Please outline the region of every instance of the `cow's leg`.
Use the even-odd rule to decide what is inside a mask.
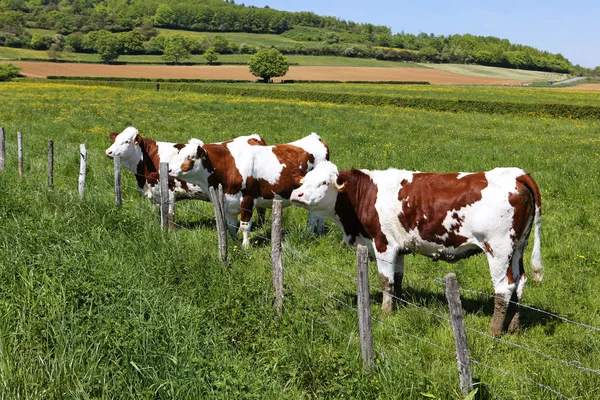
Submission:
[[[258,208],[256,208],[257,216],[257,226],[264,226],[266,217],[266,209],[262,207]]]
[[[404,274],[404,254],[399,254],[396,259],[394,271],[394,291],[395,301],[397,304],[402,297],[402,282]]]
[[[520,321],[520,304],[527,279],[524,269],[523,264],[524,249],[526,246],[526,242],[525,245],[517,249],[514,254],[511,263],[511,270],[507,273],[512,273],[513,279],[517,285],[515,291],[512,295],[507,314],[507,320],[509,321],[508,332],[513,333],[519,331]]]
[[[308,228],[310,232],[315,232],[319,235],[322,235],[324,232],[324,220],[319,218],[315,214],[311,212],[310,214],[309,212],[308,224]]]
[[[314,232],[317,222],[318,218],[314,213],[310,212],[309,211],[308,224],[308,228],[310,232]]]
[[[505,323],[507,310],[509,302],[515,289],[516,285],[512,279],[510,280],[506,273],[509,263],[507,259],[496,257],[488,253],[488,259],[492,281],[495,291],[494,312],[490,324],[490,330],[491,334],[497,337],[501,336]]]
[[[380,254],[376,249],[374,253],[377,261],[379,280],[382,290],[382,313],[384,317],[391,316],[393,308],[393,298],[392,291],[395,285],[395,275],[397,252],[395,248],[388,246],[387,250]]]
[[[239,202],[240,204],[240,199],[236,196],[225,194],[223,204],[226,223],[226,227],[230,235],[233,239],[238,240],[237,233],[238,221],[238,217],[240,213]]]
[[[250,244],[249,237],[249,232],[251,227],[252,221],[252,214],[254,206],[254,199],[250,196],[243,196],[241,204],[240,219],[239,232],[242,232],[243,240],[242,245],[245,249],[249,248]]]
[[[173,191],[169,190],[168,193],[168,214],[167,218],[168,224],[168,231],[170,232],[174,231],[175,223],[175,195]]]
[[[320,218],[317,218],[317,224],[316,233],[319,235],[323,235],[325,231],[324,222],[324,220]]]
[[[238,217],[238,213],[230,213],[228,212],[225,216],[226,219],[227,229],[231,237],[237,240],[237,235]]]

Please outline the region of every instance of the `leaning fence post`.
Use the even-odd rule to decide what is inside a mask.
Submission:
[[[281,312],[283,304],[283,274],[282,251],[282,211],[283,205],[281,200],[273,200],[272,213],[271,253],[273,277],[273,282],[275,298],[274,304],[277,314],[281,316]]]
[[[115,204],[117,208],[122,208],[122,192],[121,171],[120,167],[121,165],[120,160],[120,156],[116,155],[113,157],[114,163],[114,173],[115,195]]]
[[[222,262],[227,263],[227,226],[225,220],[223,204],[223,189],[220,183],[216,192],[212,185],[209,189],[210,198],[214,208],[217,227],[218,239],[219,254]]]
[[[5,137],[4,128],[0,126],[0,172],[4,172],[5,158]]]
[[[461,304],[459,293],[459,288],[455,273],[450,273],[445,276],[446,293],[450,314],[452,326],[454,333],[457,355],[457,360],[460,377],[460,388],[464,398],[472,391],[473,387],[469,352],[467,344],[466,330],[463,310]]]
[[[357,301],[360,341],[361,347],[361,352],[364,364],[366,370],[372,370],[374,366],[374,355],[372,335],[372,330],[370,306],[370,300],[368,274],[368,247],[361,245],[357,245],[357,277],[358,297]]]
[[[169,164],[161,161],[159,170],[160,178],[160,210],[160,214],[161,226],[163,230],[169,230],[169,195],[168,178]]]
[[[20,178],[23,178],[24,171],[23,170],[23,141],[22,134],[21,132],[17,132],[18,152],[18,173]]]
[[[48,164],[47,175],[48,187],[53,190],[54,184],[53,180],[54,162],[54,145],[53,140],[49,139],[48,142]]]
[[[86,152],[85,144],[80,144],[80,161],[79,184],[79,195],[80,199],[83,199],[85,190],[86,172],[87,153]]]

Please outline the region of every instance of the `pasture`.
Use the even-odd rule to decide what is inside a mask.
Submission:
[[[580,91],[570,88],[558,90],[550,88],[507,86],[500,87],[476,85],[471,86],[427,85],[410,85],[376,84],[364,83],[360,84],[334,83],[304,83],[300,82],[292,84],[276,85],[257,85],[253,83],[215,83],[215,85],[226,87],[258,88],[264,90],[308,91],[313,92],[385,95],[410,98],[427,98],[453,100],[471,100],[534,103],[548,103],[582,105],[600,105],[600,91],[588,92]]]
[[[390,107],[358,106],[39,82],[1,83],[0,122],[7,134],[6,171],[0,175],[0,389],[3,398],[139,398],[337,398],[456,399],[459,395],[454,343],[440,277],[455,271],[460,285],[478,399],[598,399],[600,387],[600,218],[597,211],[600,194],[600,124],[597,120],[434,112]],[[357,336],[355,262],[355,250],[342,245],[341,231],[328,222],[325,236],[316,236],[305,230],[307,211],[297,208],[284,209],[284,262],[286,286],[283,315],[278,321],[272,308],[269,225],[252,229],[252,247],[247,253],[230,241],[230,265],[226,269],[218,260],[215,224],[210,204],[197,202],[178,203],[175,233],[161,233],[156,208],[134,190],[134,176],[123,170],[125,200],[122,209],[114,208],[112,162],[105,157],[109,132],[119,132],[131,124],[144,136],[166,141],[186,141],[193,136],[209,142],[257,132],[270,144],[289,142],[315,131],[330,145],[332,161],[342,168],[398,168],[426,171],[476,171],[514,165],[531,172],[542,190],[542,254],[546,275],[539,285],[530,279],[524,293],[521,332],[495,339],[486,334],[493,309],[492,287],[486,261],[481,255],[452,264],[407,255],[404,283],[406,304],[385,320],[380,315],[381,295],[373,262],[370,273],[376,365],[374,373],[363,372]],[[87,144],[88,184],[83,202],[78,199],[79,143]],[[26,176],[20,181],[16,171],[16,131],[24,132]],[[55,140],[55,189],[46,186],[47,139]],[[525,271],[530,274],[528,252],[525,258]]]

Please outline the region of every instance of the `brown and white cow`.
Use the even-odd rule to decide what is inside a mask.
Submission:
[[[137,129],[133,127],[129,127],[119,134],[112,132],[109,136],[113,143],[105,152],[108,157],[120,156],[121,164],[135,175],[138,189],[156,205],[160,202],[159,168],[162,161],[170,163],[184,145],[180,143],[158,142],[152,139],[141,137]],[[169,177],[170,200],[169,213],[173,214],[174,201],[189,199],[194,199],[206,201],[210,201],[209,195],[198,185],[190,184],[184,181]],[[249,145],[267,145],[259,135],[254,134],[230,140],[229,142],[236,141],[243,142]]]
[[[230,232],[234,235],[238,215],[240,215],[239,231],[243,233],[243,246],[247,248],[249,244],[248,233],[250,229],[253,209],[257,207],[271,207],[273,199],[284,199],[284,206],[289,205],[289,197],[293,189],[297,187],[295,173],[304,174],[314,166],[328,158],[328,152],[318,157],[305,150],[318,147],[327,149],[327,147],[317,134],[314,133],[297,142],[272,146],[246,146],[237,142],[205,144],[200,140],[192,139],[172,161],[170,175],[201,186],[205,192],[221,183],[225,196],[225,212]]]
[[[308,171],[312,170],[318,164],[329,160],[330,154],[328,145],[323,141],[317,133],[313,132],[309,135],[296,141],[289,143],[290,144],[299,147],[308,152],[311,157],[309,159],[309,164]],[[310,212],[308,225],[310,232],[315,231],[321,235],[324,231],[323,219],[318,218],[315,214],[311,213]]]
[[[482,251],[487,258],[495,293],[495,307],[489,330],[495,335],[501,335],[506,320],[510,322],[509,331],[517,330],[519,322],[518,307],[512,317],[506,318],[509,301],[520,302],[526,281],[523,265],[523,258],[531,229],[534,225],[534,244],[531,261],[535,280],[542,281],[542,262],[540,253],[541,201],[539,188],[531,176],[519,168],[497,168],[487,172],[467,173],[425,173],[394,169],[384,170],[347,170],[339,172],[332,162],[324,162],[306,174],[300,181],[302,185],[293,191],[290,199],[293,204],[304,207],[323,218],[332,220],[342,229],[346,242],[368,245],[376,257],[383,294],[383,313],[388,316],[392,310],[392,286],[396,296],[400,296],[404,267],[404,254],[417,253],[439,260],[454,262]]]

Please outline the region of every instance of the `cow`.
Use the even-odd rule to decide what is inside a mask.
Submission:
[[[170,172],[172,176],[201,186],[205,192],[221,183],[225,196],[225,213],[230,232],[234,236],[238,215],[240,216],[239,229],[243,236],[242,246],[249,248],[249,233],[253,209],[257,207],[271,207],[273,199],[280,199],[284,201],[284,206],[290,205],[288,198],[296,185],[295,173],[303,174],[328,157],[328,153],[317,157],[305,150],[318,147],[328,149],[318,134],[312,134],[296,142],[271,146],[245,146],[239,143],[222,143],[204,144],[201,140],[193,139],[181,149],[178,156],[172,162]]]
[[[342,231],[347,244],[366,244],[376,259],[383,295],[382,312],[386,317],[391,314],[393,305],[392,298],[401,296],[405,254],[413,253],[425,255],[434,260],[453,262],[483,252],[487,259],[495,292],[494,312],[490,324],[490,333],[499,337],[505,328],[505,322],[509,322],[508,331],[513,332],[519,329],[519,306],[527,278],[523,266],[523,259],[532,225],[534,229],[534,243],[531,260],[535,281],[541,282],[543,269],[540,248],[541,214],[541,198],[539,188],[531,176],[520,168],[497,168],[486,172],[464,173],[426,173],[396,169],[380,170],[352,169],[339,172],[336,165],[328,161],[320,164],[303,176],[298,176],[300,186],[292,192],[290,199],[293,204],[308,209],[321,218],[333,220]],[[510,302],[512,311],[507,313]]]
[[[308,170],[312,170],[315,166],[322,162],[329,160],[329,147],[320,137],[317,133],[313,132],[309,135],[296,141],[289,143],[290,144],[301,148],[309,153],[312,157],[312,161],[309,160],[309,165]],[[317,218],[315,214],[311,213],[310,212],[308,225],[311,232],[316,230],[318,234],[322,234],[324,230],[324,225],[322,219]]]
[[[121,164],[135,175],[138,189],[142,193],[156,205],[160,202],[159,168],[162,161],[170,163],[184,145],[180,143],[158,142],[152,139],[142,137],[136,128],[130,126],[119,134],[112,132],[109,136],[113,144],[105,152],[108,157],[120,156]],[[169,178],[169,213],[172,217],[174,210],[174,201],[189,199],[195,199],[205,201],[210,201],[208,193],[199,186],[177,179]],[[265,141],[257,134],[232,139],[228,142],[238,141],[247,143],[249,145],[266,145]]]

